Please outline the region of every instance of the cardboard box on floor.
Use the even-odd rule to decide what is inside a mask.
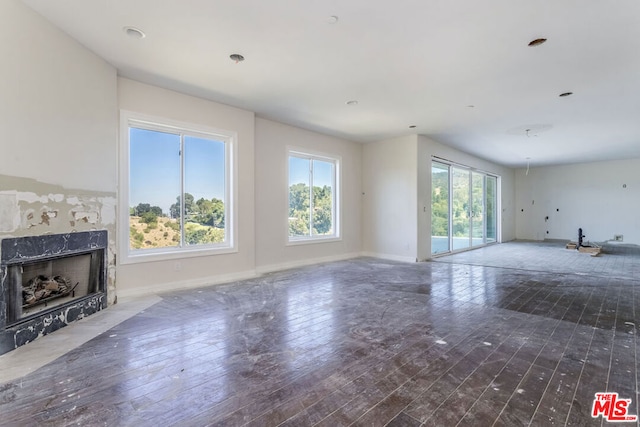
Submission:
[[[596,256],[600,254],[602,250],[602,248],[598,246],[594,246],[593,245],[589,246],[579,246],[578,251],[582,253],[588,253],[592,255],[590,256]],[[577,243],[573,242],[570,242],[566,244],[566,249],[570,249],[575,250],[577,247]]]

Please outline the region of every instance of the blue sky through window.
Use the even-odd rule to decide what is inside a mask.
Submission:
[[[185,192],[193,195],[195,202],[201,198],[209,200],[216,198],[224,201],[225,185],[225,149],[224,142],[201,138],[185,136]]]
[[[290,156],[289,161],[289,186],[300,183],[303,183],[309,186],[309,159]],[[322,187],[326,185],[331,188],[334,174],[333,167],[334,167],[333,163],[319,160],[313,160],[314,173],[312,185]]]
[[[289,156],[289,186],[300,183],[305,183],[303,184],[309,185],[309,159],[299,158],[300,157]]]
[[[159,206],[168,216],[170,206],[175,203],[181,191],[180,177],[180,135],[130,127],[130,207],[134,207],[141,203],[148,203],[152,206]],[[214,197],[224,201],[225,183],[225,151],[224,142],[189,136],[185,136],[185,192],[191,193],[196,201],[201,198],[210,199]]]

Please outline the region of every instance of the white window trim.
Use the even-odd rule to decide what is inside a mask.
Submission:
[[[341,204],[342,191],[341,190],[341,170],[342,156],[317,151],[299,147],[286,146],[286,157],[287,171],[286,178],[287,182],[286,187],[286,210],[287,214],[285,220],[286,228],[285,226],[287,242],[285,246],[291,246],[335,242],[342,241],[341,224],[342,215]],[[289,221],[288,217],[289,207],[289,179],[290,175],[289,164],[289,157],[291,156],[314,160],[326,161],[334,163],[335,173],[333,185],[334,187],[334,204],[333,208],[334,230],[334,234],[327,236],[289,236]]]
[[[117,264],[128,264],[224,254],[237,253],[238,211],[237,207],[238,193],[237,183],[238,179],[237,154],[237,132],[153,116],[125,110],[120,110],[119,172],[118,216],[117,233],[119,238]],[[132,124],[141,126],[146,129],[164,131],[172,129],[185,132],[191,135],[217,139],[225,142],[226,146],[225,165],[227,169],[225,184],[225,206],[227,210],[225,214],[225,224],[227,229],[226,242],[223,244],[151,249],[143,251],[134,251],[130,250],[129,223],[129,173],[130,169],[129,148],[129,128]]]

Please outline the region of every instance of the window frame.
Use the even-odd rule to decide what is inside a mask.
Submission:
[[[168,119],[125,110],[120,110],[119,177],[119,221],[117,233],[119,237],[119,249],[118,264],[127,264],[223,254],[237,253],[237,209],[238,191],[236,183],[238,182],[237,169],[237,132],[208,126]],[[129,225],[130,163],[130,127],[162,132],[177,133],[199,138],[213,139],[225,143],[225,235],[226,241],[223,243],[157,248],[145,250],[135,250],[130,247]],[[180,196],[184,199],[184,155],[180,158],[181,168]],[[181,243],[185,237],[181,228]]]
[[[286,215],[285,219],[287,240],[285,245],[290,246],[319,243],[342,241],[341,224],[341,166],[342,160],[341,156],[337,155],[319,152],[303,148],[288,146],[286,152]],[[303,236],[289,236],[289,192],[290,186],[289,182],[290,178],[290,157],[294,156],[298,158],[307,159],[311,161],[315,160],[333,163],[334,169],[332,184],[332,195],[333,199],[332,208],[333,234],[329,235],[313,235],[310,227],[310,234]],[[310,172],[310,188],[313,188],[313,178]],[[310,203],[310,210],[309,214],[312,215],[312,204]]]

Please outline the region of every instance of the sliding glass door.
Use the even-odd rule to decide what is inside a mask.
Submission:
[[[433,162],[432,165],[432,210],[431,231],[432,229],[431,250],[432,254],[450,252],[450,247],[449,243],[450,205],[449,190],[450,186],[449,165]]]
[[[432,228],[431,249],[432,255],[454,251],[459,251],[497,241],[497,213],[498,178],[494,176],[462,166],[438,161],[432,161]]]
[[[452,172],[453,192],[452,197],[453,213],[452,220],[453,224],[452,251],[468,248],[470,245],[471,227],[470,218],[471,211],[470,196],[470,170],[456,167],[452,167]]]
[[[485,244],[485,237],[486,233],[485,226],[485,197],[486,193],[485,188],[485,175],[477,172],[471,172],[471,225],[472,235],[471,242],[472,246],[477,246]]]
[[[497,192],[497,177],[488,175],[486,177],[486,243],[492,243],[497,241]]]

